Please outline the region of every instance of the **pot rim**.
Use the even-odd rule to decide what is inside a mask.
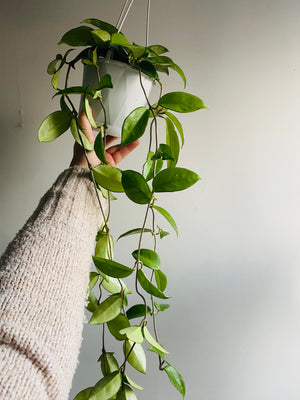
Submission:
[[[98,61],[99,61],[102,63],[109,64],[111,63],[116,64],[123,67],[133,70],[137,73],[140,71],[136,68],[128,64],[121,61],[111,59],[107,60],[106,59],[105,57],[100,57],[102,56],[98,57]],[[141,72],[144,77],[150,79],[154,84],[155,82],[151,77],[147,75],[142,72]]]

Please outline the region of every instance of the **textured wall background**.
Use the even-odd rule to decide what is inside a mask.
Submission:
[[[299,173],[300,121],[299,104],[300,72],[300,2],[293,0],[153,0],[151,16],[150,42],[165,44],[171,51],[171,56],[188,74],[187,90],[202,97],[208,106],[207,110],[183,116],[186,140],[181,163],[199,173],[203,181],[188,191],[176,194],[166,203],[162,196],[161,201],[174,215],[180,230],[179,240],[169,236],[162,241],[159,252],[169,275],[169,291],[172,305],[160,327],[161,340],[173,354],[171,360],[185,376],[187,387],[187,399],[228,400],[295,400],[300,398],[299,372],[300,362],[300,276],[299,215],[300,193]],[[56,44],[64,32],[88,17],[96,17],[115,23],[123,2],[119,0],[82,2],[75,0],[43,2],[36,0],[0,1],[1,55],[0,59],[1,87],[0,112],[1,228],[0,245],[2,251],[33,210],[40,197],[51,184],[62,169],[68,166],[72,150],[72,139],[68,133],[52,144],[39,144],[35,136],[41,120],[57,107],[46,71],[47,64],[59,50]],[[97,350],[90,345],[98,342],[98,330],[87,325],[78,368],[70,398],[81,389],[96,382],[99,376],[99,367],[96,362]],[[158,372],[149,372],[150,379],[130,373],[145,389],[139,397],[145,400],[159,400],[180,397],[169,384],[166,377]],[[141,41],[145,17],[145,1],[137,1],[123,29],[131,40]],[[113,227],[116,236],[138,220],[129,204],[121,206],[115,202]],[[181,82],[175,75],[167,90],[181,90]],[[139,156],[135,155],[119,166],[124,169],[134,165]],[[128,238],[117,248],[117,256],[129,245],[135,246]],[[89,356],[94,361],[94,367],[90,368]]]

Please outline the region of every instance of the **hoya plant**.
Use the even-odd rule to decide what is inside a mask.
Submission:
[[[184,398],[186,386],[181,375],[173,365],[167,344],[159,342],[157,316],[165,312],[170,306],[166,301],[171,295],[167,291],[167,260],[161,263],[158,249],[160,240],[169,235],[168,226],[178,236],[177,225],[170,213],[161,204],[160,193],[169,193],[187,189],[200,179],[196,173],[177,164],[184,141],[183,127],[177,117],[178,113],[188,113],[205,108],[203,101],[195,95],[183,91],[165,92],[159,76],[163,73],[169,75],[170,68],[179,74],[185,87],[186,79],[182,69],[167,56],[168,49],[161,45],[144,46],[129,42],[126,37],[111,24],[95,19],[85,19],[82,26],[72,29],[63,35],[59,43],[71,46],[64,54],[58,54],[48,67],[48,72],[52,77],[52,85],[55,90],[54,97],[60,96],[60,109],[47,116],[39,127],[38,137],[41,142],[51,141],[70,129],[75,140],[83,147],[90,171],[90,176],[97,194],[103,221],[95,240],[94,271],[90,273],[87,310],[91,313],[89,324],[102,326],[102,350],[98,357],[102,374],[93,387],[84,388],[73,400],[136,399],[141,386],[130,378],[130,367],[146,375],[146,352],[159,358],[159,370],[166,374],[172,384]],[[124,146],[142,137],[147,141],[148,154],[142,165],[137,165],[135,170],[123,170],[110,166],[105,158],[105,142],[108,131],[107,114],[103,100],[103,91],[115,91],[110,74],[103,74],[97,60],[104,57],[119,61],[136,69],[141,87],[145,96],[144,103],[132,110],[123,121],[120,146]],[[128,221],[128,225],[118,238],[114,238],[109,226],[113,213],[111,203],[116,197],[122,202],[131,201],[139,208],[144,206],[144,218],[135,226],[131,225],[132,217]],[[69,86],[69,74],[82,63],[93,67],[97,75],[97,87],[81,86]],[[123,240],[132,235],[136,235],[136,246],[127,250],[132,256],[132,262],[129,266],[114,258],[114,247],[118,240]],[[91,125],[97,134],[94,146],[86,139],[78,120],[79,112],[74,105],[74,96],[81,96],[81,104]],[[155,102],[149,100],[142,79],[146,74],[158,87]],[[96,123],[90,104],[95,98],[101,106],[104,115],[102,124]],[[93,167],[88,160],[86,150],[94,150],[101,161],[99,166]],[[101,205],[99,189],[107,200],[107,213]],[[108,347],[106,338],[109,334],[116,340],[114,348]],[[162,216],[166,226],[160,227],[156,222],[158,214]],[[145,236],[151,237],[152,247],[143,245]],[[131,300],[131,293],[136,294],[137,301]],[[164,194],[162,200],[166,204],[168,197]],[[122,358],[115,356],[115,352],[123,354]]]

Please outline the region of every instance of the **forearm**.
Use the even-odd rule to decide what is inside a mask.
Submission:
[[[102,218],[92,184],[89,180],[87,169],[73,168],[63,172],[53,186],[42,199],[37,209],[9,246],[1,259],[0,265],[1,295],[0,305],[1,313],[1,326],[0,339],[5,345],[1,358],[1,370],[6,371],[14,358],[18,371],[14,370],[15,375],[20,374],[26,382],[26,386],[12,377],[9,379],[0,372],[0,383],[3,391],[7,393],[7,398],[22,399],[40,398],[34,396],[35,390],[32,374],[36,370],[37,380],[36,384],[45,388],[45,399],[63,399],[67,398],[76,365],[81,340],[84,312],[84,306],[88,281],[90,263],[96,233]],[[27,377],[23,370],[29,362],[32,367]]]

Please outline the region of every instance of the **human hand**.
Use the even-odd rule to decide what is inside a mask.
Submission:
[[[115,166],[127,156],[133,150],[138,146],[139,140],[134,142],[129,144],[122,147],[118,144],[110,147],[106,149],[105,153],[105,157],[110,166]],[[70,166],[77,166],[86,167],[88,166],[82,146],[81,146],[75,141],[72,160]],[[95,138],[93,133],[92,128],[84,112],[81,112],[78,121],[82,128],[82,131],[86,136],[91,143],[94,144]],[[90,164],[94,167],[100,164],[101,162],[94,151],[86,151]],[[118,138],[112,136],[106,135],[106,146],[108,146]]]

